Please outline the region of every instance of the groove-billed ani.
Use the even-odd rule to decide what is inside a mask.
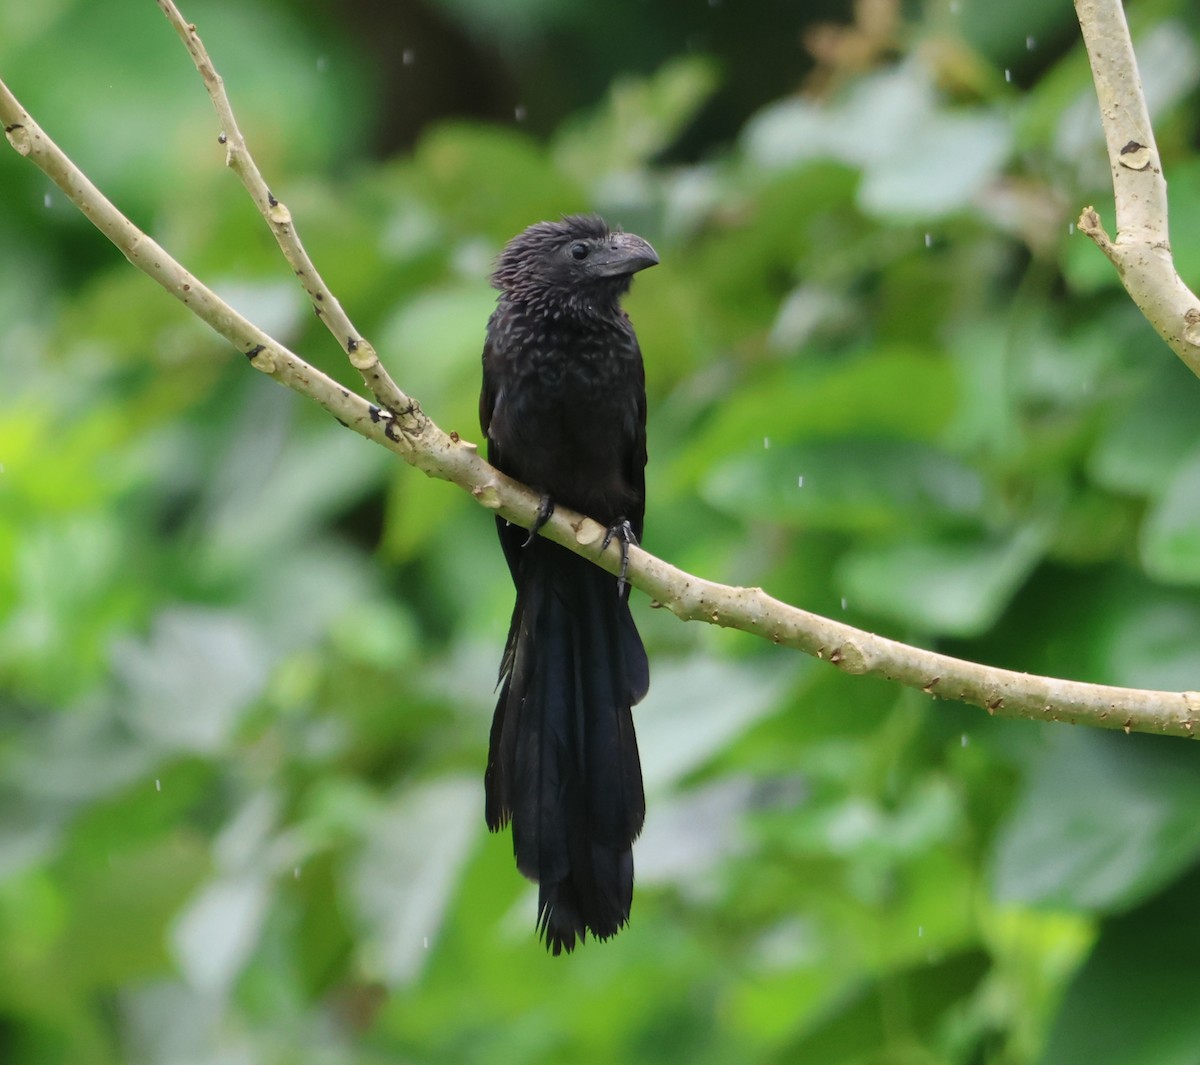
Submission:
[[[643,825],[644,797],[631,709],[649,688],[648,660],[628,608],[628,587],[581,556],[498,518],[500,541],[516,587],[516,599],[500,672],[501,687],[493,721],[485,780],[487,825],[495,832],[511,820],[517,867],[539,885],[538,930],[554,954],[569,950],[589,931],[599,939],[611,937],[629,919],[633,880],[632,843]],[[626,543],[641,537],[645,502],[646,402],[641,352],[629,320],[618,304],[634,273],[659,262],[653,248],[638,236],[611,231],[598,216],[568,216],[561,221],[536,223],[514,238],[501,253],[491,281],[501,294],[487,327],[479,414],[492,464],[542,493],[541,522],[557,502],[593,517]]]

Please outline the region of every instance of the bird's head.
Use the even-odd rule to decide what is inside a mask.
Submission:
[[[534,224],[512,239],[501,252],[491,279],[492,285],[513,298],[580,309],[614,303],[630,286],[633,274],[660,262],[649,242],[633,234],[610,230],[602,218],[594,215],[571,215],[558,222],[541,222]]]

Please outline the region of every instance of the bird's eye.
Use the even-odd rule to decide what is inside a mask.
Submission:
[[[588,246],[582,242],[576,242],[570,247],[571,254],[575,260],[582,260],[587,257],[589,250]]]

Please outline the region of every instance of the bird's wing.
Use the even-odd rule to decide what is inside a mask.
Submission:
[[[499,424],[501,417],[499,412],[504,400],[503,388],[496,382],[498,354],[490,328],[482,356],[483,370],[479,412],[481,428],[486,439],[488,461],[503,473],[511,473],[510,467],[497,436],[489,432],[493,423]],[[521,549],[528,536],[528,531],[497,516],[496,521],[501,545],[512,574],[516,577],[522,553]]]
[[[625,451],[623,476],[630,487],[631,495],[635,503],[627,517],[639,541],[642,537],[646,495],[645,482],[645,468],[647,461],[647,404],[644,380],[644,369],[636,337],[633,342],[637,352],[638,386],[636,390],[636,401],[634,422]]]

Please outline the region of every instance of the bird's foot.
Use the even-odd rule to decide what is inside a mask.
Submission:
[[[530,529],[528,537],[522,546],[527,547],[531,545],[540,531],[550,519],[555,509],[554,501],[547,495],[541,495],[534,523]]]
[[[607,528],[601,547],[601,554],[615,538],[620,544],[621,564],[618,576],[618,595],[625,595],[628,588],[627,576],[628,562],[628,550],[630,545],[637,546],[638,540],[631,524],[627,519],[621,518]]]

